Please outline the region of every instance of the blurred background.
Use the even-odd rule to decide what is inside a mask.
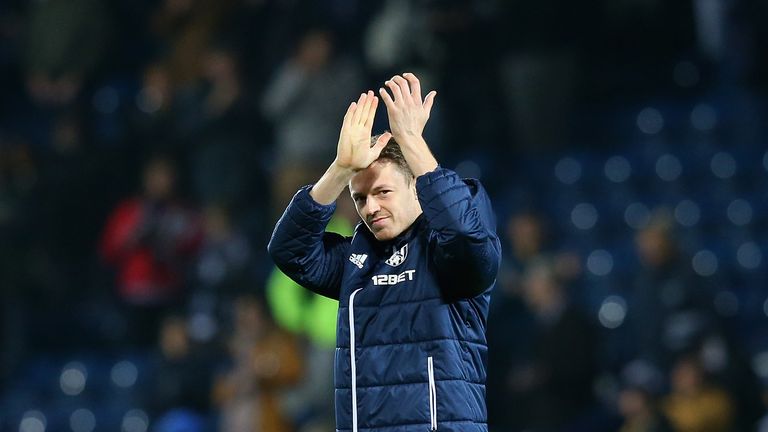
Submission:
[[[2,0],[0,12],[0,431],[61,432],[329,431],[333,429],[332,375],[336,303],[306,292],[274,269],[264,250],[271,228],[297,187],[314,181],[332,160],[344,110],[363,90],[376,89],[395,73],[414,72],[438,95],[426,135],[440,163],[464,175],[481,178],[493,198],[505,259],[491,305],[488,395],[490,431],[768,431],[768,170],[768,2],[764,0],[465,0],[324,0]],[[348,234],[357,221],[351,200],[343,200],[329,230]],[[375,133],[386,128],[386,113],[380,108]]]

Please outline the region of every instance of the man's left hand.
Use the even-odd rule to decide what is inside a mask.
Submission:
[[[391,96],[384,87],[378,90],[386,106],[392,135],[400,147],[409,166],[416,177],[434,170],[439,165],[421,135],[430,116],[436,92],[432,91],[422,100],[420,83],[417,77],[410,73],[405,73],[401,76],[397,75],[384,83],[392,93]]]
[[[405,73],[401,76],[397,75],[385,82],[392,95],[383,88],[379,88],[380,95],[386,106],[391,130],[395,140],[401,143],[411,138],[421,137],[426,124],[429,118],[437,91],[432,91],[422,100],[420,83],[417,77],[411,73]]]

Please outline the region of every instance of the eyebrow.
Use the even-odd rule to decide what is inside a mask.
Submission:
[[[375,187],[369,192],[374,193],[375,193],[383,189],[392,189],[392,186],[387,184],[382,184],[384,185],[379,185]],[[365,196],[366,195],[360,192],[356,192],[352,193],[352,199],[357,199]]]

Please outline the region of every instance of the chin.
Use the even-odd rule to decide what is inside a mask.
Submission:
[[[385,241],[390,240],[396,236],[394,236],[385,232],[380,232],[378,233],[373,233],[375,238],[380,241]]]
[[[378,232],[371,230],[375,238],[380,241],[385,241],[390,240],[396,237],[398,235],[396,234],[392,234],[391,230],[385,229],[381,230],[378,231]]]

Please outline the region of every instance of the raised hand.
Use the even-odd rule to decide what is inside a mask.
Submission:
[[[386,106],[393,137],[398,143],[409,166],[416,177],[420,176],[437,168],[438,164],[422,136],[423,131],[429,118],[436,94],[435,90],[430,92],[422,100],[420,83],[417,77],[410,73],[405,73],[401,76],[397,75],[384,83],[392,94],[391,96],[384,87],[378,90]]]
[[[379,88],[379,93],[386,106],[389,118],[390,127],[395,138],[398,142],[405,141],[411,137],[420,137],[429,118],[436,94],[435,90],[430,92],[422,100],[420,83],[417,77],[411,73],[405,73],[401,76],[397,75],[384,83],[392,94],[391,96],[384,88]]]
[[[373,146],[371,145],[372,127],[379,98],[374,95],[373,90],[362,94],[357,102],[352,102],[345,114],[338,144],[335,164],[340,168],[356,171],[367,168],[379,155],[391,136],[389,132],[384,133]]]

